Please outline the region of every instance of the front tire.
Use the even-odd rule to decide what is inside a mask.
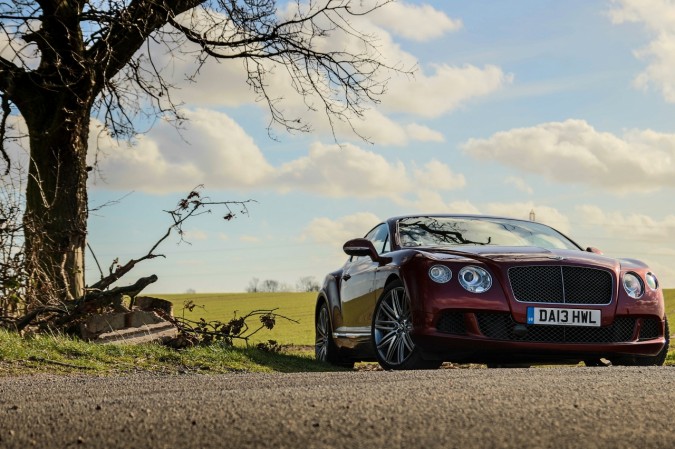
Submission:
[[[332,336],[332,325],[331,323],[329,309],[326,303],[322,301],[315,319],[315,356],[316,360],[328,363],[345,368],[353,369],[355,362],[341,358]]]
[[[371,337],[377,360],[382,367],[387,370],[430,369],[440,367],[441,361],[427,361],[422,358],[420,349],[414,343],[410,335],[412,328],[412,320],[410,300],[401,281],[397,280],[386,286],[375,307],[371,329]]]

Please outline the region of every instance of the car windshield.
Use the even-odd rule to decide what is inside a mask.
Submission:
[[[399,242],[402,247],[415,247],[422,246],[429,247],[471,245],[517,246],[534,246],[549,249],[580,249],[577,245],[550,227],[534,222],[496,218],[476,217],[407,217],[398,221]]]

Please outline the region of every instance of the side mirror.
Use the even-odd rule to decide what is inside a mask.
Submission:
[[[351,239],[343,245],[343,251],[350,256],[363,257],[368,256],[373,262],[377,262],[380,266],[385,265],[392,261],[392,257],[384,257],[378,254],[378,253],[370,240],[363,238]]]
[[[352,256],[361,257],[368,256],[374,261],[378,260],[379,256],[372,243],[370,240],[363,238],[358,238],[350,240],[343,245],[343,250],[347,255]]]
[[[600,250],[594,247],[587,247],[586,251],[589,252],[600,255],[603,255],[603,252]]]

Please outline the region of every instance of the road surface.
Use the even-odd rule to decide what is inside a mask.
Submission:
[[[628,368],[620,367],[562,367],[521,369],[455,369],[408,372],[350,372],[301,374],[161,375],[134,375],[108,378],[47,376],[0,378],[0,448],[297,448],[544,448],[675,448],[675,367]]]

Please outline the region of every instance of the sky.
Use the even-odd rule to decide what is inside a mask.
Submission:
[[[281,72],[269,85],[276,96],[284,98],[284,111],[305,116],[314,128],[310,134],[290,134],[277,128],[268,133],[269,113],[248,88],[240,61],[206,65],[194,84],[186,82],[182,74],[191,68],[188,60],[170,61],[187,122],[179,132],[163,121],[136,139],[133,147],[99,137],[98,172],[90,178],[89,242],[105,272],[115,257],[121,262],[144,255],[172,223],[167,211],[198,184],[212,201],[250,201],[247,213],[226,222],[221,208],[186,222],[183,242],[173,233],[157,251],[166,257],[143,262],[120,282],[133,283],[138,277],[156,274],[160,279],[146,289],[146,293],[243,292],[253,278],[276,280],[292,288],[301,277],[312,276],[319,281],[346,261],[341,245],[350,238],[360,237],[386,217],[415,213],[448,213],[493,214],[526,219],[533,210],[537,220],[560,230],[585,247],[595,246],[611,257],[633,257],[649,263],[665,288],[675,286],[675,0],[599,0],[425,1],[399,1],[357,21],[358,28],[376,34],[378,48],[389,63],[416,67],[414,78],[393,74],[381,103],[370,108],[356,129],[368,142],[339,126],[334,136],[322,116],[309,115]],[[87,283],[95,282],[101,276],[92,257],[87,258]],[[331,44],[349,49],[349,41],[336,35]]]

